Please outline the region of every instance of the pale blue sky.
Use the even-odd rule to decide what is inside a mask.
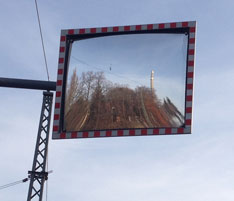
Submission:
[[[193,20],[197,20],[197,38],[194,95],[193,134],[184,136],[136,137],[55,141],[50,140],[49,157],[49,168],[54,171],[49,178],[48,201],[52,200],[61,201],[67,200],[98,201],[188,201],[234,201],[234,158],[233,134],[234,126],[233,85],[234,69],[233,43],[234,21],[233,9],[234,4],[232,0],[214,1],[170,0],[161,1],[149,0],[142,1],[128,0],[112,0],[46,1],[38,0],[51,80],[56,80],[60,29],[155,23]],[[31,169],[41,105],[42,92],[25,90],[1,88],[0,127],[0,155],[1,159],[0,172],[0,186],[27,177],[27,171]],[[11,77],[46,80],[46,76],[34,2],[26,0],[18,1],[6,1],[0,0],[0,56],[1,62],[0,77]],[[0,191],[0,199],[5,201],[26,200],[28,187],[28,183]]]

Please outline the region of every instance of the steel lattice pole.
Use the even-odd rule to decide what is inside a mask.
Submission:
[[[48,173],[45,168],[46,168],[47,154],[48,148],[49,134],[50,126],[51,112],[53,97],[53,93],[51,92],[43,92],[43,100],[40,119],[38,132],[35,150],[32,168],[32,171],[29,171],[30,182],[29,187],[27,201],[35,200],[42,201],[44,183],[47,179],[48,177]]]

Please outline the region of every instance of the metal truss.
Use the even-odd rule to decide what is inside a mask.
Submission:
[[[51,112],[53,97],[53,93],[51,92],[45,92],[44,90],[43,95],[43,100],[41,113],[38,132],[35,150],[32,168],[32,169],[33,170],[28,172],[30,180],[27,201],[35,200],[42,201],[43,193],[44,182],[48,179],[48,172],[46,172],[46,165],[48,148],[49,134],[50,126]]]

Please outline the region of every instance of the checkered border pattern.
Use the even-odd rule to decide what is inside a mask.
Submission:
[[[105,137],[130,136],[137,136],[158,135],[181,134],[191,134],[192,116],[192,110],[193,90],[194,68],[195,47],[195,43],[196,21],[189,21],[187,22],[164,23],[156,24],[137,25],[129,26],[118,26],[110,27],[92,28],[76,29],[62,30],[61,33],[59,53],[58,68],[57,76],[56,93],[54,113],[53,129],[52,138],[55,139],[63,139],[82,138]],[[66,47],[66,35],[83,34],[89,34],[106,33],[147,30],[167,29],[176,28],[183,28],[188,26],[189,30],[189,38],[187,62],[186,88],[185,121],[185,127],[181,128],[168,128],[146,129],[133,129],[111,130],[99,131],[77,132],[59,132],[59,124],[62,93],[63,82],[64,72],[64,66]]]

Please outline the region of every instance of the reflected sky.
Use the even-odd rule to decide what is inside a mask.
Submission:
[[[156,34],[148,33],[146,34],[133,34],[125,35],[109,36],[87,39],[73,42],[69,67],[68,80],[74,68],[79,76],[86,71],[103,71],[106,78],[114,83],[123,84],[133,89],[138,86],[143,86],[150,87],[150,75],[152,70],[154,70],[154,87],[159,98],[162,99],[168,96],[183,114],[184,112],[185,90],[186,60],[188,36],[184,34]]]

